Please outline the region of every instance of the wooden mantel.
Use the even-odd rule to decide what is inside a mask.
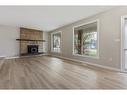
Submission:
[[[24,39],[15,39],[18,41],[36,41],[45,42],[45,40],[36,40]]]

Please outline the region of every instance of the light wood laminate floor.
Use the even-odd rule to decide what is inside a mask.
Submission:
[[[126,89],[127,87],[127,74],[125,73],[115,72],[99,68],[81,63],[77,63],[72,61],[65,60],[53,57],[47,56],[42,56],[40,57],[30,57],[14,59],[7,59],[2,63],[0,65],[0,89]]]

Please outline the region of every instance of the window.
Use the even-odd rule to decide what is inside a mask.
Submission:
[[[52,49],[51,47],[52,52],[55,52],[60,53],[61,51],[61,32],[55,32],[57,33],[52,33],[51,35],[51,39],[52,43],[51,41],[52,45]]]
[[[74,27],[74,44],[73,49],[74,47],[73,53],[79,55],[94,57],[97,57],[98,55],[98,34],[97,21],[94,22],[80,26],[76,27]]]

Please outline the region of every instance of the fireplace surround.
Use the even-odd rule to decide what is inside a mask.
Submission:
[[[30,29],[21,27],[20,30],[20,38],[19,39],[15,39],[20,42],[20,56],[27,56],[34,55],[43,54],[43,42],[45,42],[45,40],[43,40],[43,31],[38,30],[34,29]]]

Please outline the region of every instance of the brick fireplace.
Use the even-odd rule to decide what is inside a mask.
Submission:
[[[16,39],[19,41],[20,41],[20,54],[21,56],[26,55],[32,55],[39,54],[43,53],[43,41],[44,43],[43,36],[43,31],[32,29],[24,28],[20,28],[20,39]]]

